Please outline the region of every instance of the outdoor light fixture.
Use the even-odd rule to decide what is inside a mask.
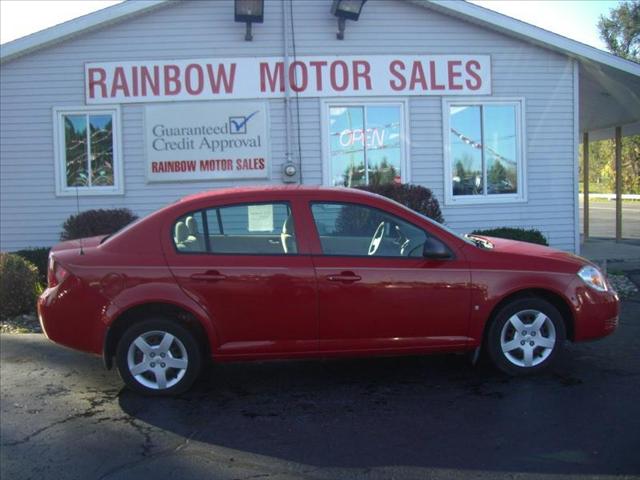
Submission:
[[[264,0],[235,0],[235,22],[246,23],[246,29],[245,40],[250,42],[253,38],[252,33],[252,23],[263,23],[264,15]]]
[[[367,0],[334,0],[331,9],[331,13],[337,17],[338,17],[338,26],[337,39],[342,40],[344,39],[344,33],[346,21],[347,19],[357,21],[361,13],[362,8]]]

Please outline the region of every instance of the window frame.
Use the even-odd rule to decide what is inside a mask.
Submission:
[[[441,261],[451,261],[456,259],[455,253],[448,243],[442,240],[439,236],[435,235],[427,229],[397,214],[381,208],[364,203],[360,203],[352,201],[330,200],[312,200],[308,202],[308,211],[320,251],[320,253],[311,255],[315,257],[326,257],[349,258],[380,260],[380,259],[389,260],[416,261],[416,260],[427,261],[423,256],[408,257],[402,256],[368,255],[326,254],[322,245],[321,236],[313,212],[313,206],[319,204],[344,205],[352,205],[375,210],[391,217],[397,218],[425,234],[426,239],[429,237],[434,238],[443,244],[451,254],[450,258]]]
[[[121,111],[119,105],[103,106],[59,107],[53,107],[54,145],[54,153],[56,196],[91,196],[124,195],[124,182],[121,139]],[[114,186],[102,186],[80,187],[66,185],[66,153],[64,119],[64,115],[105,115],[110,114],[112,118]]]
[[[294,215],[294,228],[296,228],[295,216],[292,202],[288,200],[275,200],[273,201],[259,201],[255,202],[249,201],[211,206],[207,206],[186,212],[174,217],[169,226],[169,241],[176,255],[198,255],[221,256],[240,256],[255,257],[259,256],[278,257],[293,257],[302,255],[300,252],[300,244],[298,232],[295,235],[294,240],[296,244],[296,253],[241,253],[213,252],[211,248],[209,233],[209,229],[206,212],[208,210],[217,210],[216,217],[220,220],[219,209],[230,207],[261,205],[268,205],[283,204],[287,206],[291,215]],[[202,219],[202,223],[203,233],[209,238],[205,238],[205,245],[206,251],[183,251],[179,250],[175,242],[174,233],[174,229],[178,219],[198,214]]]
[[[322,132],[321,137],[322,173],[322,185],[327,186],[333,186],[331,182],[331,168],[330,147],[329,143],[330,137],[330,127],[329,116],[330,108],[337,107],[361,106],[366,108],[367,105],[378,106],[400,106],[401,110],[400,118],[403,123],[401,126],[401,139],[400,146],[401,150],[400,173],[400,179],[402,183],[409,183],[411,178],[410,173],[410,168],[411,163],[409,157],[410,147],[409,99],[405,98],[383,97],[366,98],[360,97],[349,97],[344,99],[338,98],[320,99],[321,125]]]
[[[444,163],[444,181],[445,205],[449,206],[460,205],[475,205],[511,203],[525,203],[528,199],[526,175],[527,170],[526,147],[526,122],[525,101],[524,97],[496,97],[488,98],[466,97],[448,97],[442,99],[442,112]],[[511,194],[453,195],[452,176],[452,165],[450,121],[450,107],[455,106],[488,106],[490,105],[502,105],[515,106],[516,123],[515,128],[517,140],[516,152],[518,156],[517,161],[517,193]],[[485,161],[483,164],[483,176],[485,186],[487,173]],[[483,112],[482,121],[485,119]]]

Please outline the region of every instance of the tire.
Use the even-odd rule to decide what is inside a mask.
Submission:
[[[552,304],[540,298],[532,297],[518,299],[508,303],[499,310],[488,330],[487,343],[489,356],[496,367],[502,371],[511,375],[525,375],[538,372],[549,367],[562,349],[566,338],[565,325],[561,314]]]
[[[202,350],[191,332],[175,321],[164,318],[152,318],[135,323],[124,332],[117,345],[116,352],[116,363],[120,376],[131,390],[148,396],[168,396],[180,394],[188,390],[200,374],[202,362]]]

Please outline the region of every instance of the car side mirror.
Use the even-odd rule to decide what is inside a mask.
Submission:
[[[427,237],[424,243],[423,250],[423,257],[427,259],[438,259],[442,260],[452,258],[451,252],[444,243],[432,237]]]

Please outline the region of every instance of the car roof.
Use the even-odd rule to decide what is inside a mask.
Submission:
[[[316,195],[320,198],[337,197],[335,198],[356,197],[377,197],[379,196],[365,191],[352,188],[344,187],[329,187],[302,185],[263,185],[261,186],[248,186],[216,189],[189,195],[180,199],[178,203],[187,203],[197,202],[203,200],[210,200],[231,199],[235,197],[246,197],[267,198],[272,195],[287,194],[285,196]]]
[[[381,208],[390,207],[397,212],[400,210],[411,216],[425,217],[392,199],[360,189],[345,187],[329,187],[301,185],[263,185],[216,189],[186,196],[181,199],[158,210],[136,223],[129,226],[106,241],[102,247],[109,249],[125,249],[131,252],[132,244],[144,245],[148,240],[148,228],[159,230],[163,224],[167,221],[167,217],[174,220],[176,215],[182,215],[189,211],[195,211],[206,207],[210,201],[213,205],[223,205],[227,202],[236,202],[246,203],[254,201],[262,203],[272,200],[281,201],[296,197],[305,197],[310,200],[334,202],[354,202],[363,201],[371,206]],[[443,234],[449,237],[455,236],[445,230]],[[149,253],[149,246],[143,248],[144,253]],[[436,224],[433,220],[427,219],[431,223]]]

